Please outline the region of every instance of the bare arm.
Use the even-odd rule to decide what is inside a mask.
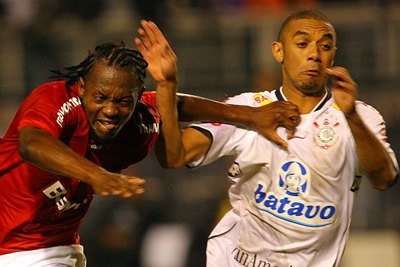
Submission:
[[[210,143],[209,139],[201,133],[193,129],[189,130],[182,135],[178,120],[177,103],[176,93],[177,89],[177,59],[164,36],[155,24],[151,22],[142,20],[141,23],[142,27],[138,31],[141,39],[135,37],[135,43],[149,65],[148,70],[151,75],[157,84],[156,89],[157,90],[156,99],[157,106],[161,115],[162,121],[161,131],[162,135],[158,138],[156,146],[156,154],[160,163],[164,167],[177,168],[190,161],[193,157],[195,158],[199,156],[207,150]]]
[[[344,113],[352,133],[355,140],[357,154],[362,168],[371,183],[376,189],[385,190],[393,184],[397,176],[397,172],[393,163],[388,153],[380,141],[367,127],[357,112],[355,106],[355,101],[357,94],[357,86],[350,76],[346,69],[339,67],[335,67],[328,70],[328,74],[334,76],[334,84],[332,90],[336,103]]]
[[[25,127],[20,130],[19,137],[19,153],[23,159],[35,165],[40,168],[53,173],[69,177],[76,178],[91,185],[95,192],[104,196],[111,194],[123,197],[130,197],[133,195],[145,192],[140,186],[144,184],[144,180],[137,178],[109,172],[101,167],[83,157],[76,153],[69,147],[62,142],[45,131],[34,127]]]
[[[276,130],[279,126],[287,129],[289,139],[294,135],[296,128],[300,121],[300,117],[297,106],[289,102],[279,101],[273,102],[264,106],[258,107],[252,107],[248,106],[227,104],[220,102],[197,96],[182,94],[178,94],[180,101],[178,105],[179,109],[179,121],[186,121],[217,122],[223,123],[241,125],[257,131],[262,134],[268,139],[284,148],[287,148],[287,143],[277,135]]]
[[[387,190],[394,182],[397,174],[392,161],[388,153],[382,144],[378,139],[366,126],[358,114],[352,114],[346,115],[347,120],[355,140],[357,154],[363,170],[370,181],[375,188],[381,190]]]

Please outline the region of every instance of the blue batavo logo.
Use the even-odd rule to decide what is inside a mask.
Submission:
[[[335,221],[336,210],[335,206],[330,203],[306,200],[310,189],[309,183],[311,175],[308,167],[298,159],[284,162],[279,171],[279,187],[282,193],[278,194],[270,190],[263,181],[259,181],[254,193],[254,197],[256,208],[270,216],[301,226],[313,228],[318,228],[327,226],[331,224]]]

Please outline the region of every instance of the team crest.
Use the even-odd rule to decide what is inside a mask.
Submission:
[[[279,186],[287,195],[292,196],[300,196],[304,197],[308,195],[309,187],[308,183],[310,176],[310,172],[307,166],[299,160],[292,160],[287,162],[282,165],[279,171]]]
[[[322,116],[317,119],[313,124],[316,129],[316,132],[313,139],[314,142],[317,146],[326,150],[330,148],[336,144],[339,140],[339,136],[337,133],[336,129],[340,124],[337,118],[332,116],[327,115],[329,114],[323,114],[326,116]]]

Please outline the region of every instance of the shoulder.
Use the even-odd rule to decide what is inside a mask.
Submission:
[[[377,109],[370,105],[362,101],[358,100],[356,100],[355,103],[356,109],[360,114],[361,115],[366,115],[373,114],[380,115],[379,111]],[[332,100],[333,101],[327,103],[331,106],[331,107],[339,111],[341,111],[341,110],[337,104]]]
[[[356,101],[356,109],[360,116],[366,124],[370,126],[371,127],[373,127],[373,125],[377,125],[380,127],[385,124],[384,118],[378,110],[372,106],[362,101]]]
[[[50,82],[44,83],[35,88],[32,92],[31,95],[40,95],[58,93],[62,93],[66,91],[67,89],[65,81],[53,81],[55,82]]]
[[[145,92],[142,96],[140,100],[138,102],[135,109],[134,116],[136,120],[136,121],[145,120],[152,120],[156,122],[160,122],[160,115],[157,108],[155,100],[155,97],[156,93],[154,92]]]
[[[147,91],[149,92],[144,92],[139,102],[140,104],[140,102],[153,107],[156,107],[156,92],[154,91]]]
[[[38,104],[42,103],[50,106],[57,106],[61,105],[65,102],[69,101],[73,102],[74,99],[76,103],[80,101],[78,97],[77,90],[76,86],[72,86],[69,88],[67,88],[65,81],[57,81],[45,83],[41,85],[34,89],[26,99],[26,101],[31,102]]]
[[[231,104],[235,104],[253,106],[262,106],[267,104],[273,101],[275,101],[275,96],[272,92],[268,91],[264,91],[262,92],[247,92],[231,97],[230,97],[224,102]]]
[[[379,111],[377,109],[370,105],[362,101],[358,100],[356,102],[356,107],[358,111],[364,112],[368,112],[379,113]]]

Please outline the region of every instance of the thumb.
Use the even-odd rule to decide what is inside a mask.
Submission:
[[[279,136],[276,132],[272,132],[274,133],[269,134],[269,138],[271,141],[279,146],[284,149],[287,150],[288,146],[287,142],[285,141],[280,137]]]
[[[287,137],[289,140],[292,139],[295,134],[296,130],[296,128],[287,128]]]

